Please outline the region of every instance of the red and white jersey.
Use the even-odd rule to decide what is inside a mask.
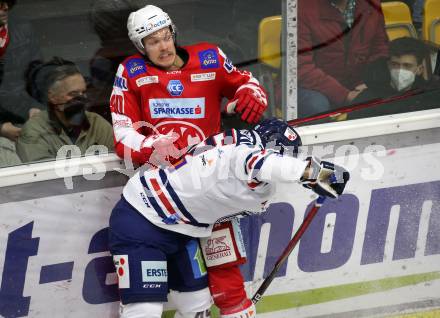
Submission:
[[[266,210],[269,201],[275,192],[276,184],[280,182],[295,182],[299,180],[304,172],[307,162],[288,156],[284,156],[275,151],[263,148],[258,134],[253,131],[232,129],[220,134],[210,137],[190,150],[180,161],[165,169],[140,169],[128,182],[123,191],[124,198],[145,217],[155,225],[165,229],[196,237],[202,237],[211,235],[212,225],[219,219],[239,214],[245,211],[253,213],[260,213]]]
[[[195,45],[179,48],[177,53],[185,51],[188,55],[187,63],[178,71],[166,71],[156,67],[150,63],[140,54],[136,54],[129,57],[120,64],[116,74],[113,90],[110,101],[115,139],[115,148],[118,155],[124,158],[124,149],[130,153],[132,160],[138,163],[146,163],[152,151],[151,146],[144,144],[145,138],[153,134],[166,134],[172,131],[178,133],[183,144],[188,145],[196,144],[211,135],[220,131],[221,101],[223,97],[232,99],[237,89],[243,84],[252,83],[259,85],[257,81],[250,72],[238,70],[217,46],[206,43],[200,43]]]

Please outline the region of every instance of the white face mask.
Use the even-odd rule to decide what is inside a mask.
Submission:
[[[414,83],[415,79],[415,74],[411,71],[399,68],[400,69],[392,69],[390,73],[391,75],[391,80],[394,87],[399,91],[401,91],[409,87]]]

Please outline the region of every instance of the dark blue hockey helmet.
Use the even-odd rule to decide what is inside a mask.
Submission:
[[[276,118],[270,118],[262,121],[261,123],[254,127],[254,129],[259,135],[263,143],[264,147],[273,149],[277,150],[281,153],[289,154],[295,156],[298,154],[298,148],[302,145],[300,137],[296,131],[292,128],[286,122]]]

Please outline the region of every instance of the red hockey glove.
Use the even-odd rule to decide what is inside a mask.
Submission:
[[[234,96],[233,100],[226,105],[227,113],[237,113],[241,114],[241,119],[249,123],[253,124],[258,123],[267,108],[267,98],[263,88],[257,85],[252,83],[248,83],[243,85],[238,88]]]
[[[158,134],[148,137],[144,142],[143,146],[153,148],[153,150],[149,160],[150,163],[158,167],[163,166],[168,166],[174,162],[182,156],[185,147],[179,139],[179,135],[175,132],[165,135]]]

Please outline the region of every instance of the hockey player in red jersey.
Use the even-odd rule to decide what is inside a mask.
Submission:
[[[224,96],[230,101],[223,110],[228,113],[236,113],[247,123],[258,123],[267,107],[267,99],[264,90],[250,72],[238,70],[218,46],[208,43],[203,43],[182,47],[176,46],[176,29],[169,16],[157,6],[149,5],[139,10],[131,13],[127,21],[128,35],[140,53],[127,57],[118,67],[110,102],[113,123],[116,151],[119,156],[140,164],[148,163],[154,166],[163,166],[180,157],[181,149],[201,141],[220,130],[221,101]],[[237,248],[233,259],[219,260],[214,265],[207,261],[211,294],[223,317],[239,317],[255,311],[252,303],[248,298],[244,289],[243,279],[238,266],[245,262],[245,251]],[[240,241],[240,231],[237,221],[228,222],[230,241]]]

